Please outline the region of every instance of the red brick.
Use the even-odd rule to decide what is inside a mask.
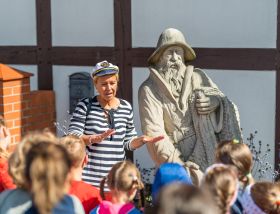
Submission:
[[[7,87],[21,86],[23,83],[23,81],[21,80],[14,80],[10,81],[5,81],[3,82],[3,86],[4,88]]]
[[[32,101],[33,105],[34,105],[38,106],[44,104],[42,103],[47,104],[56,102],[55,101],[54,96],[54,92],[52,91],[31,91],[31,94],[30,92],[32,99],[31,97]]]
[[[5,114],[5,118],[6,120],[17,119],[21,119],[22,115],[22,112],[20,111],[16,112],[12,112],[8,113]]]
[[[30,85],[30,78],[31,77],[22,79],[22,84],[25,85],[27,84]]]
[[[12,128],[14,125],[14,120],[9,120],[5,119],[5,123],[8,128]]]
[[[22,109],[21,106],[22,106],[20,102],[19,103],[15,103],[11,104],[13,105],[13,110],[17,111]]]
[[[16,86],[12,88],[12,91],[15,96],[17,94],[30,93],[30,86],[28,85],[24,85],[20,86]]]
[[[13,110],[13,104],[4,104],[3,107],[3,113],[6,114],[8,112],[12,112]]]
[[[9,87],[5,88],[0,88],[3,90],[0,90],[0,96],[7,96],[12,95],[12,87]]]
[[[13,128],[9,129],[9,130],[12,136],[13,135],[20,135],[21,133],[21,128]]]
[[[25,109],[22,111],[24,119],[26,117],[30,117],[32,114],[32,109],[28,109],[30,108],[26,109]]]
[[[13,121],[13,126],[16,127],[22,126],[22,120],[20,119],[16,120]]]
[[[21,135],[16,135],[15,138],[15,142],[20,142],[21,140]]]
[[[26,93],[28,94],[22,94],[22,100],[25,101],[29,101],[27,102],[31,101],[32,97],[30,93]]]
[[[4,104],[11,103],[20,102],[22,99],[21,95],[12,95],[14,96],[9,96],[3,97],[3,102]]]
[[[27,102],[21,102],[17,103],[13,103],[13,110],[16,111],[21,110],[25,110],[26,108]]]

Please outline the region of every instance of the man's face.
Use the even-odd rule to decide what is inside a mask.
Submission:
[[[169,79],[171,75],[176,78],[179,74],[183,64],[185,63],[183,62],[184,56],[184,51],[182,47],[178,46],[170,46],[164,51],[159,61],[159,63],[158,67],[165,79]]]
[[[184,51],[182,47],[178,46],[172,46],[165,49],[161,58],[162,62],[171,63],[171,67],[175,68],[174,65],[175,63],[179,61],[179,62],[183,62],[184,56]]]

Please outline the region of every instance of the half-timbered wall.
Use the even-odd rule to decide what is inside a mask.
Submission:
[[[56,93],[57,120],[62,123],[67,117],[69,98],[68,79],[71,73],[83,71],[89,72],[95,63],[104,59],[118,64],[121,70],[121,79],[119,96],[133,102],[137,127],[140,133],[139,124],[137,93],[138,87],[147,76],[148,72],[146,60],[153,51],[160,33],[167,27],[174,27],[180,29],[185,35],[187,40],[197,53],[197,60],[192,64],[205,70],[223,91],[238,105],[245,139],[251,132],[257,130],[256,141],[261,140],[264,145],[270,144],[273,150],[270,156],[270,162],[279,162],[280,123],[280,77],[279,73],[280,29],[279,6],[277,0],[264,1],[260,0],[240,0],[232,1],[216,0],[210,1],[192,0],[82,0],[0,0],[0,62],[35,74],[31,81],[31,89],[53,89]],[[135,153],[135,159],[141,160],[146,167],[152,165],[144,148]]]

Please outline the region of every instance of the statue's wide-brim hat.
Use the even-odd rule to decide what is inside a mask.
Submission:
[[[185,62],[194,60],[196,57],[196,55],[194,51],[191,47],[186,41],[184,35],[178,30],[173,28],[169,28],[165,30],[164,30],[160,36],[157,45],[156,49],[153,53],[148,59],[148,65],[152,65],[156,64],[163,53],[165,49],[171,46],[179,46],[183,48],[184,50],[184,58]]]

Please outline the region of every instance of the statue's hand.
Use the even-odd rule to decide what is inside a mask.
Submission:
[[[199,165],[191,161],[186,161],[188,162],[185,162],[184,166],[191,169],[195,169],[198,170],[200,168]]]
[[[215,96],[205,96],[204,94],[200,93],[197,97],[196,102],[196,106],[198,114],[204,115],[209,114],[217,109],[219,105],[219,101],[217,97]]]
[[[195,163],[191,161],[186,161],[188,162],[185,162],[184,166],[189,173],[190,176],[194,185],[199,186],[203,177],[203,172],[199,169],[199,165],[198,165]]]

